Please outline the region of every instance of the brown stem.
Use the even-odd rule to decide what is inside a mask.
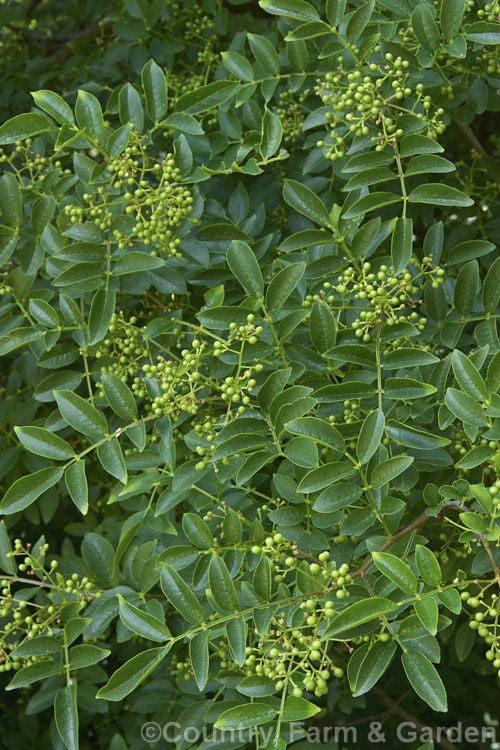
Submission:
[[[497,564],[492,552],[483,534],[480,531],[478,535],[485,549],[490,560],[495,574],[495,578],[500,588],[500,568]]]
[[[420,729],[428,726],[421,722],[415,717],[404,709],[396,702],[391,699],[381,688],[374,687],[373,692],[390,708],[391,712],[396,714],[407,721],[411,722]],[[456,750],[457,746],[446,739],[442,737],[442,733],[440,732],[435,734],[435,741],[448,750]]]
[[[398,531],[396,534],[379,548],[378,552],[383,552],[392,546],[396,542],[412,531],[427,523],[434,516],[430,516],[425,513],[422,513],[412,522]],[[373,561],[371,555],[363,564],[363,565],[351,574],[352,578],[363,576],[372,563]],[[442,510],[443,510],[451,506],[455,506],[456,502],[452,501],[443,505]]]
[[[461,122],[453,115],[452,117],[453,121],[472,146],[478,153],[486,156],[487,152],[480,142],[470,126]]]

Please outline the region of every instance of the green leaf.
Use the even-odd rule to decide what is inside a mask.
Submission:
[[[315,21],[320,20],[318,13],[312,5],[304,0],[259,0],[259,6],[268,13],[275,15],[289,17],[299,20],[306,21]]]
[[[220,54],[224,66],[230,74],[239,79],[249,82],[254,80],[254,72],[251,63],[242,55],[233,51],[225,51]]]
[[[138,273],[146,271],[152,271],[158,268],[164,267],[165,263],[161,258],[150,255],[144,252],[136,251],[130,251],[121,256],[116,262],[113,271],[113,275],[123,275],[133,273]]]
[[[298,486],[297,491],[303,493],[309,493],[318,491],[332,484],[337,481],[353,474],[355,470],[352,466],[341,462],[330,462],[308,472],[303,478]]]
[[[87,91],[79,90],[75,107],[75,116],[79,127],[95,141],[99,141],[104,127],[104,123],[101,106],[97,98]]]
[[[317,714],[322,708],[301,697],[291,695],[286,698],[282,716],[282,721],[287,722],[293,722],[306,720]]]
[[[214,540],[211,532],[205,521],[199,516],[194,513],[183,513],[182,520],[182,527],[185,534],[191,543],[202,549],[208,549],[212,547]]]
[[[435,711],[447,712],[447,702],[446,691],[438,673],[431,661],[422,652],[409,650],[402,654],[402,663],[408,680],[419,697]]]
[[[197,88],[182,95],[177,101],[175,107],[175,112],[185,112],[192,115],[201,113],[218,106],[227,101],[232,97],[238,87],[237,82],[226,80],[222,80],[213,82]]]
[[[376,366],[376,362],[375,353],[367,345],[355,344],[342,344],[334,347],[326,352],[325,353],[326,357],[336,360],[340,363],[348,362],[358,364],[365,366]]]
[[[490,267],[483,283],[482,292],[482,300],[487,313],[496,313],[500,300],[500,257],[497,257]],[[493,245],[490,249],[494,249]]]
[[[446,590],[440,591],[437,593],[437,597],[441,603],[451,611],[458,615],[462,609],[462,603],[459,592],[454,589],[448,589]]]
[[[36,318],[37,321],[48,328],[53,328],[59,326],[59,317],[56,311],[47,303],[43,300],[30,300],[29,305],[29,310],[31,315]]]
[[[247,37],[252,53],[261,66],[267,71],[273,75],[278,75],[281,69],[281,65],[279,57],[273,44],[264,36],[247,32]]]
[[[311,311],[309,325],[311,339],[317,351],[321,354],[335,346],[337,335],[337,327],[336,320],[329,308],[323,301],[318,300],[313,305]]]
[[[102,378],[102,383],[106,397],[111,408],[120,418],[132,420],[137,419],[137,405],[133,394],[127,385],[116,375],[112,373],[103,373]]]
[[[467,40],[486,45],[496,45],[500,44],[500,33],[498,23],[490,23],[481,21],[472,24],[468,27],[465,35]]]
[[[343,18],[345,11],[346,4],[346,0],[327,0],[326,7],[326,13],[328,20],[332,26],[336,27],[339,26]]]
[[[375,619],[396,609],[400,606],[397,602],[393,602],[383,597],[374,597],[372,598],[366,598],[349,606],[338,615],[333,618],[321,637],[322,640],[337,636],[346,631],[357,627],[365,623]]]
[[[65,481],[70,497],[80,512],[85,515],[88,511],[88,485],[85,470],[85,461],[80,459],[71,464],[65,471]]]
[[[362,33],[366,26],[369,22],[373,12],[375,4],[374,0],[370,0],[370,1],[360,6],[350,17],[346,29],[346,37],[350,45],[355,44],[355,43]]]
[[[36,455],[56,460],[66,460],[73,457],[75,454],[71,446],[63,439],[49,430],[43,428],[26,426],[28,427],[14,427],[14,430],[20,442],[27,450]]]
[[[399,422],[396,420],[388,420],[386,424],[386,432],[394,441],[404,446],[419,450],[431,450],[442,447],[450,444],[450,440],[434,434],[411,427],[404,423]]]
[[[49,90],[39,90],[30,92],[37,107],[41,109],[62,125],[67,124],[71,126],[75,125],[75,121],[72,109],[57,93]]]
[[[125,485],[127,482],[127,472],[123,455],[118,439],[115,437],[97,447],[97,454],[99,461],[106,472],[117,479]]]
[[[62,665],[53,661],[52,659],[47,659],[31,664],[20,669],[14,676],[4,689],[6,691],[27,687],[37,681],[51,677],[59,673],[62,669]]]
[[[257,400],[264,412],[269,412],[269,408],[275,396],[282,392],[286,385],[291,373],[291,368],[284,368],[282,369],[278,369],[271,373],[264,382],[257,396]]]
[[[407,200],[411,203],[420,203],[429,204],[437,206],[452,206],[465,207],[472,206],[474,202],[471,198],[455,188],[437,183],[430,183],[417,186],[409,195]]]
[[[72,647],[69,652],[70,660],[70,669],[72,670],[81,669],[95,664],[109,656],[111,652],[110,650],[87,644],[81,644]]]
[[[314,510],[320,513],[330,513],[338,510],[350,504],[361,497],[363,493],[362,488],[348,482],[341,481],[326,489],[321,492],[313,506]]]
[[[167,87],[167,83],[164,72],[154,60],[150,59],[144,66],[141,73],[142,85],[145,97],[147,114],[154,123],[158,123],[165,115],[167,110],[167,100],[168,96]]]
[[[0,126],[0,145],[10,144],[34,136],[43,132],[52,131],[56,129],[52,120],[44,115],[35,113],[28,113],[18,115],[8,120]]]
[[[451,359],[452,366],[455,377],[461,389],[473,398],[480,401],[485,400],[488,396],[488,391],[485,383],[478,370],[468,357],[459,350],[454,350]]]
[[[47,490],[54,486],[62,476],[64,470],[60,468],[49,467],[41,469],[29,475],[19,478],[10,486],[0,502],[0,512],[7,515],[23,510],[29,506],[34,502]]]
[[[166,646],[157,647],[143,651],[130,659],[115,672],[108,681],[97,693],[96,698],[103,699],[110,701],[121,701],[143,682],[163,660],[171,648],[171,643]]]
[[[263,675],[252,674],[243,678],[236,688],[239,692],[248,697],[253,698],[265,697],[276,693],[276,687],[274,681]]]
[[[272,573],[269,560],[265,555],[261,555],[260,559],[254,571],[252,582],[256,593],[266,602],[270,600],[272,588]]]
[[[395,642],[374,642],[367,650],[355,674],[354,684],[351,684],[351,689],[355,698],[366,693],[377,683],[387,669],[396,651],[397,647]]]
[[[193,669],[196,683],[200,692],[204,690],[208,679],[209,661],[208,631],[203,631],[194,635],[189,644],[189,656]]]
[[[294,209],[315,223],[324,226],[329,226],[330,222],[328,211],[321,200],[312,190],[301,183],[287,178],[284,182],[283,193],[284,200]]]
[[[209,583],[214,599],[223,612],[233,612],[239,610],[239,606],[237,594],[230,574],[224,561],[221,557],[214,555],[210,561],[209,572]]]
[[[6,172],[0,180],[0,208],[6,220],[11,226],[16,227],[22,223],[23,219],[23,204],[20,186],[18,180],[12,172]]]
[[[0,570],[11,575],[15,575],[17,568],[14,558],[8,556],[12,551],[11,544],[5,523],[2,519],[0,522]]]
[[[477,260],[471,260],[463,266],[458,275],[455,286],[454,299],[454,303],[456,308],[463,318],[467,316],[472,310],[475,304],[480,283],[479,278],[479,268]]]
[[[223,533],[225,538],[229,544],[239,544],[242,538],[242,525],[239,514],[232,508],[228,506],[223,523]]]
[[[262,119],[262,134],[259,149],[261,154],[264,159],[268,159],[273,156],[278,151],[282,138],[282,127],[280,118],[270,110],[266,108],[265,112]]]
[[[259,297],[263,296],[264,284],[259,264],[251,248],[244,242],[237,240],[233,240],[228,248],[226,257],[228,265],[236,279],[237,279],[247,294]]]
[[[447,173],[456,170],[455,165],[450,161],[444,158],[434,154],[425,154],[414,156],[409,163],[405,171],[405,177],[407,177],[418,174],[437,173]]]
[[[425,397],[435,393],[437,389],[433,386],[413,379],[404,377],[406,378],[387,378],[384,384],[384,397],[391,400],[410,400]]]
[[[331,29],[327,24],[322,21],[309,21],[311,22],[306,22],[287,34],[285,38],[285,42],[291,42],[299,40],[306,40],[329,34],[331,34]]]
[[[79,725],[77,701],[77,688],[76,684],[69,684],[58,691],[54,700],[54,716],[57,730],[67,750],[78,750],[79,746],[78,734],[79,730]]]
[[[274,318],[280,310],[283,305],[294,291],[304,274],[306,266],[305,262],[299,262],[287,266],[281,270],[272,278],[266,291],[265,300],[267,310],[270,316]]]
[[[241,667],[244,664],[246,656],[247,628],[244,617],[242,615],[232,618],[226,625],[226,631],[231,659]]]
[[[454,40],[460,31],[466,0],[441,0],[440,17],[440,21],[445,40],[450,42]]]
[[[390,482],[396,477],[407,469],[413,462],[415,458],[408,456],[395,456],[384,461],[377,465],[373,470],[371,474],[370,483],[373,489],[378,489]]]
[[[402,201],[402,197],[392,192],[377,191],[364,196],[359,199],[343,213],[343,219],[355,219],[369,212],[385,206]]]
[[[335,427],[324,420],[316,417],[300,417],[285,424],[285,429],[293,434],[309,437],[325,446],[343,453],[345,449],[345,443],[341,434]]]
[[[413,133],[403,136],[400,148],[400,157],[407,157],[416,154],[430,154],[443,152],[444,148],[434,138],[418,133]]]
[[[93,406],[83,398],[72,392],[67,390],[55,390],[54,395],[62,416],[66,422],[78,432],[87,436],[95,440],[100,440],[106,435],[108,428],[105,417]]]
[[[356,447],[356,452],[360,465],[367,463],[377,450],[384,432],[385,420],[383,412],[377,409],[368,414],[364,421],[360,431]]]
[[[349,191],[388,181],[397,179],[397,175],[391,170],[383,166],[363,169],[353,176],[343,188],[344,191]]]
[[[408,565],[393,554],[373,551],[372,557],[377,569],[403,591],[408,594],[413,595],[418,591],[418,585],[416,577]]]
[[[433,15],[428,6],[424,3],[420,3],[414,10],[411,17],[411,25],[418,40],[424,48],[432,54],[436,53],[440,46],[440,35],[439,30]]]
[[[391,246],[391,255],[394,268],[394,272],[397,277],[407,266],[411,258],[412,254],[413,223],[412,219],[398,218],[392,235]]]
[[[122,124],[132,123],[136,132],[141,135],[144,123],[144,114],[141,99],[139,94],[132,84],[127,82],[120,90],[119,99],[119,112],[120,120]]]
[[[141,637],[150,640],[162,643],[169,640],[171,637],[170,631],[164,623],[152,615],[134,606],[128,602],[118,593],[120,619],[127,628]]]
[[[235,706],[224,711],[214,724],[215,729],[230,729],[237,730],[264,724],[274,719],[277,713],[276,709],[265,703],[254,702]]]
[[[165,126],[177,129],[192,135],[203,135],[204,133],[203,129],[196,119],[192,116],[184,113],[174,113],[165,119],[163,123]]]
[[[487,421],[482,408],[471,396],[456,389],[451,387],[447,389],[445,396],[445,403],[449,410],[459,419],[466,424],[474,425],[482,427],[486,426]]]
[[[407,368],[434,364],[439,361],[438,357],[424,350],[415,348],[406,347],[393,350],[384,356],[383,366],[385,370]]]
[[[494,454],[494,449],[487,446],[482,446],[480,445],[473,448],[469,451],[455,464],[457,468],[466,469],[474,468],[489,459]]]
[[[205,619],[203,608],[194,594],[174,568],[167,564],[161,563],[161,573],[160,580],[162,591],[170,602],[186,621],[194,625],[200,625]]]
[[[435,600],[432,596],[427,596],[414,602],[415,611],[422,625],[428,630],[431,635],[436,635],[438,622],[439,610],[438,606]]]

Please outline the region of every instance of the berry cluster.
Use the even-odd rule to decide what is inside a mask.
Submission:
[[[142,368],[146,381],[146,391],[143,383],[137,378],[131,388],[140,396],[148,394],[152,400],[147,404],[146,409],[157,416],[168,414],[176,420],[183,410],[193,416],[198,412],[200,401],[197,395],[198,390],[204,387],[203,379],[200,369],[204,347],[198,339],[192,341],[192,349],[182,349],[180,361],[171,359],[167,360],[160,354],[157,358],[157,364],[145,364]]]
[[[32,578],[32,583],[48,591],[55,590],[58,595],[55,600],[51,595],[43,605],[26,597],[26,588],[16,592],[18,579],[13,576],[1,580],[0,611],[0,672],[16,671],[22,667],[36,662],[46,657],[38,654],[18,655],[17,649],[26,641],[42,635],[55,638],[61,634],[61,608],[70,601],[77,601],[84,605],[96,598],[100,598],[102,594],[87,576],[82,577],[75,573],[66,579],[56,571],[58,565],[56,560],[52,560],[46,570],[44,559],[48,549],[48,543],[32,550],[29,544],[25,545],[17,538],[14,542],[14,551],[7,553],[7,557],[23,559],[18,565],[19,572]]]
[[[93,351],[96,360],[104,359],[104,363],[100,367],[101,373],[111,373],[117,375],[125,382],[138,373],[139,369],[138,361],[144,357],[149,357],[149,351],[144,342],[143,329],[137,327],[137,316],[132,316],[126,320],[124,313],[122,311],[113,314],[109,328],[109,337],[103,340]],[[101,388],[99,395],[103,398],[105,393]]]
[[[302,128],[305,117],[306,110],[304,106],[305,101],[311,92],[309,89],[303,91],[299,94],[290,89],[283,92],[279,95],[278,107],[276,113],[280,119],[283,131],[283,138],[287,141],[294,142],[302,133]]]
[[[469,591],[464,591],[461,595],[462,600],[474,611],[469,622],[469,626],[472,630],[476,631],[489,647],[485,655],[487,660],[492,662],[493,666],[498,670],[498,675],[500,678],[500,639],[499,620],[500,616],[499,599],[497,594],[491,594],[491,600],[488,604],[481,595],[477,596],[471,595]]]
[[[342,158],[348,145],[348,136],[371,136],[371,140],[376,143],[376,150],[382,150],[387,145],[403,135],[404,130],[397,122],[408,110],[427,123],[427,134],[433,137],[444,132],[446,125],[440,118],[445,112],[439,107],[431,114],[433,108],[431,96],[424,94],[424,85],[410,82],[408,72],[409,62],[388,52],[379,63],[370,63],[364,76],[360,70],[348,72],[344,69],[344,58],[339,55],[337,71],[326,74],[324,81],[319,81],[315,90],[325,105],[331,105],[333,111],[326,114],[326,121],[331,131],[326,141],[318,141],[316,145],[321,148],[326,147],[325,157],[333,162]],[[380,46],[376,45],[375,52],[380,52]],[[401,107],[404,99],[407,107]]]
[[[119,249],[124,249],[136,239],[145,245],[153,245],[152,255],[167,255],[181,258],[179,247],[181,239],[175,236],[178,228],[193,210],[193,196],[188,188],[179,184],[181,174],[172,155],[168,153],[163,160],[148,167],[149,159],[139,146],[132,144],[119,156],[110,159],[107,168],[115,176],[107,190],[100,185],[94,193],[83,193],[84,205],[71,203],[64,206],[63,213],[71,224],[80,224],[89,218],[95,221],[98,227],[104,231],[110,230]],[[115,228],[115,217],[124,212],[133,219],[132,223]],[[122,195],[121,190],[127,191]]]

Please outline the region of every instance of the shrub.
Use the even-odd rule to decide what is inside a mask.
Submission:
[[[492,113],[498,111],[500,6],[467,0],[389,0],[308,2],[301,0],[175,2],[128,0],[101,11],[94,2],[96,22],[80,28],[83,4],[5,4],[6,105],[15,115],[0,125],[0,210],[2,404],[0,661],[4,747],[135,748],[174,741],[179,748],[306,748],[336,724],[356,733],[356,747],[371,747],[382,735],[423,748],[457,746],[431,730],[437,724],[492,725],[500,672],[499,589],[500,581],[500,401],[498,207],[498,149]],[[401,718],[415,726],[413,739],[395,727]],[[26,78],[33,91],[31,104],[23,97]]]

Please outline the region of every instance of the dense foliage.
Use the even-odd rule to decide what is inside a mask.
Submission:
[[[431,726],[494,726],[500,670],[500,376],[499,143],[495,129],[499,85],[500,4],[478,0],[260,0],[259,5],[238,0],[127,0],[113,3],[37,1],[1,4],[4,123],[0,127],[1,454],[0,599],[1,747],[74,749],[163,747],[177,734],[176,749],[353,747],[345,737],[322,745],[322,727],[358,727],[356,747],[372,747],[372,721],[394,746],[401,720],[421,728],[406,746],[433,748]],[[464,746],[442,734],[441,747]]]

